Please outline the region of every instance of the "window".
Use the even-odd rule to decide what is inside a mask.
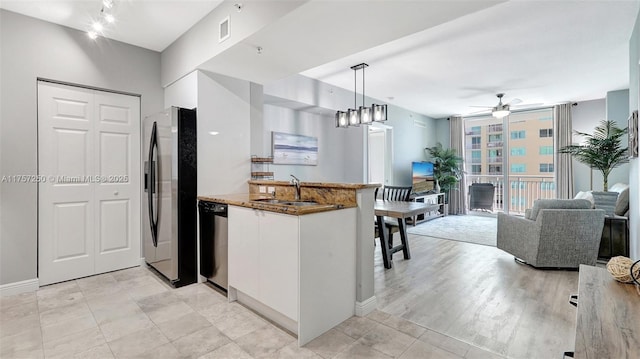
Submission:
[[[469,129],[466,134],[469,135],[480,135],[481,133],[481,127],[479,126],[474,126]]]
[[[503,145],[502,134],[493,134],[488,136],[488,142],[487,146],[490,147],[502,147]]]
[[[511,131],[511,139],[524,139],[526,136],[526,131],[524,130],[520,130],[518,131]]]
[[[473,163],[481,163],[481,151],[477,150],[473,151],[471,151],[472,164]]]
[[[481,137],[479,136],[475,136],[471,138],[472,149],[480,149],[481,147]]]
[[[492,149],[487,151],[487,162],[492,163],[502,163],[502,149]]]
[[[551,116],[542,116],[538,118],[538,120],[543,121],[551,121],[553,117]]]
[[[489,165],[489,169],[488,170],[489,174],[502,174],[502,165]]]
[[[492,125],[488,125],[488,132],[502,132],[503,130],[502,124],[490,124]]]
[[[523,147],[512,147],[510,153],[511,151],[511,156],[525,156],[526,154],[526,149]]]
[[[524,164],[511,164],[510,168],[510,172],[513,173],[522,173],[526,172],[526,165]]]
[[[539,154],[542,155],[552,155],[554,154],[554,150],[553,146],[540,146],[539,149]]]
[[[553,182],[542,182],[540,183],[541,187],[541,190],[544,190],[555,191],[555,183]]]
[[[489,138],[489,142],[498,142],[502,141],[502,134],[491,134],[493,135],[489,135],[488,140]]]
[[[540,138],[549,137],[553,137],[553,129],[540,129],[539,132],[539,136]]]
[[[481,170],[482,166],[480,165],[475,165],[475,164],[471,166],[471,170],[472,174],[481,174]]]
[[[540,166],[540,172],[554,172],[554,167],[553,163],[541,163]]]

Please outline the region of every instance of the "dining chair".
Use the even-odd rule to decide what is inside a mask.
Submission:
[[[412,186],[384,186],[382,190],[382,200],[397,201],[410,201],[410,197],[412,189]],[[385,217],[384,222],[385,222],[385,226],[388,231],[388,238],[389,248],[393,248],[393,233],[399,232],[398,220],[394,218],[389,218]]]

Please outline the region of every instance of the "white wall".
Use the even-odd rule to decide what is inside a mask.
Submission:
[[[197,107],[198,93],[198,71],[193,71],[165,88],[164,93],[164,108],[168,108],[172,106],[184,108],[192,109]]]
[[[261,86],[227,76],[196,70],[165,88],[165,107],[174,106],[189,108],[197,108],[198,190],[198,195],[209,195],[239,193],[247,193],[250,174],[251,114],[257,107],[252,102],[251,85],[258,90]],[[258,92],[252,92],[260,99]],[[211,132],[218,132],[214,136]]]
[[[198,195],[240,193],[248,193],[248,181],[250,177],[250,111],[251,106],[249,82],[240,80],[217,74],[198,71],[198,104],[197,108],[198,122],[197,128],[198,134]],[[211,130],[219,133],[211,136]]]
[[[0,165],[2,175],[37,175],[37,124],[36,79],[40,77],[112,90],[141,94],[141,117],[163,110],[163,95],[159,80],[160,66],[160,53],[113,41],[102,39],[93,42],[82,32],[0,9],[0,33],[1,121],[2,125],[1,144],[2,161]],[[23,184],[1,183],[2,203],[0,230],[0,285],[37,278],[37,187],[35,183]]]
[[[630,196],[630,247],[631,257],[636,260],[640,260],[640,159],[636,158],[630,161],[629,172]],[[629,111],[639,110],[640,106],[640,12],[639,12],[629,44],[630,83],[629,90]]]
[[[242,12],[238,12],[234,6],[235,2],[231,1],[226,1],[205,16],[187,32],[181,36],[162,52],[162,59],[161,78],[163,86],[167,86],[194,70],[207,61],[235,45],[285,14],[302,5],[305,1],[271,1],[267,2],[253,1],[244,3],[244,8]],[[228,39],[222,42],[218,42],[219,32],[219,23],[229,17],[230,35]]]

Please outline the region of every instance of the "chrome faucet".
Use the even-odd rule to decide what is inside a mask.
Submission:
[[[290,176],[292,177],[291,183],[295,185],[296,191],[295,200],[298,201],[300,201],[301,196],[300,195],[301,190],[300,189],[300,181],[298,178],[291,174]]]

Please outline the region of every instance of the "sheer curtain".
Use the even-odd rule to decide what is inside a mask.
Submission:
[[[458,190],[452,190],[449,195],[449,214],[466,214],[467,212],[465,168],[464,160],[460,165],[463,174],[458,184]],[[449,117],[450,125],[450,148],[455,150],[457,156],[464,158],[464,121],[462,117],[456,116]]]
[[[572,130],[571,103],[567,103],[554,106],[554,118],[556,131],[555,140],[555,165],[556,187],[556,195],[558,199],[569,199],[573,197],[573,176],[572,159],[570,154],[559,154],[557,150],[572,143]]]

